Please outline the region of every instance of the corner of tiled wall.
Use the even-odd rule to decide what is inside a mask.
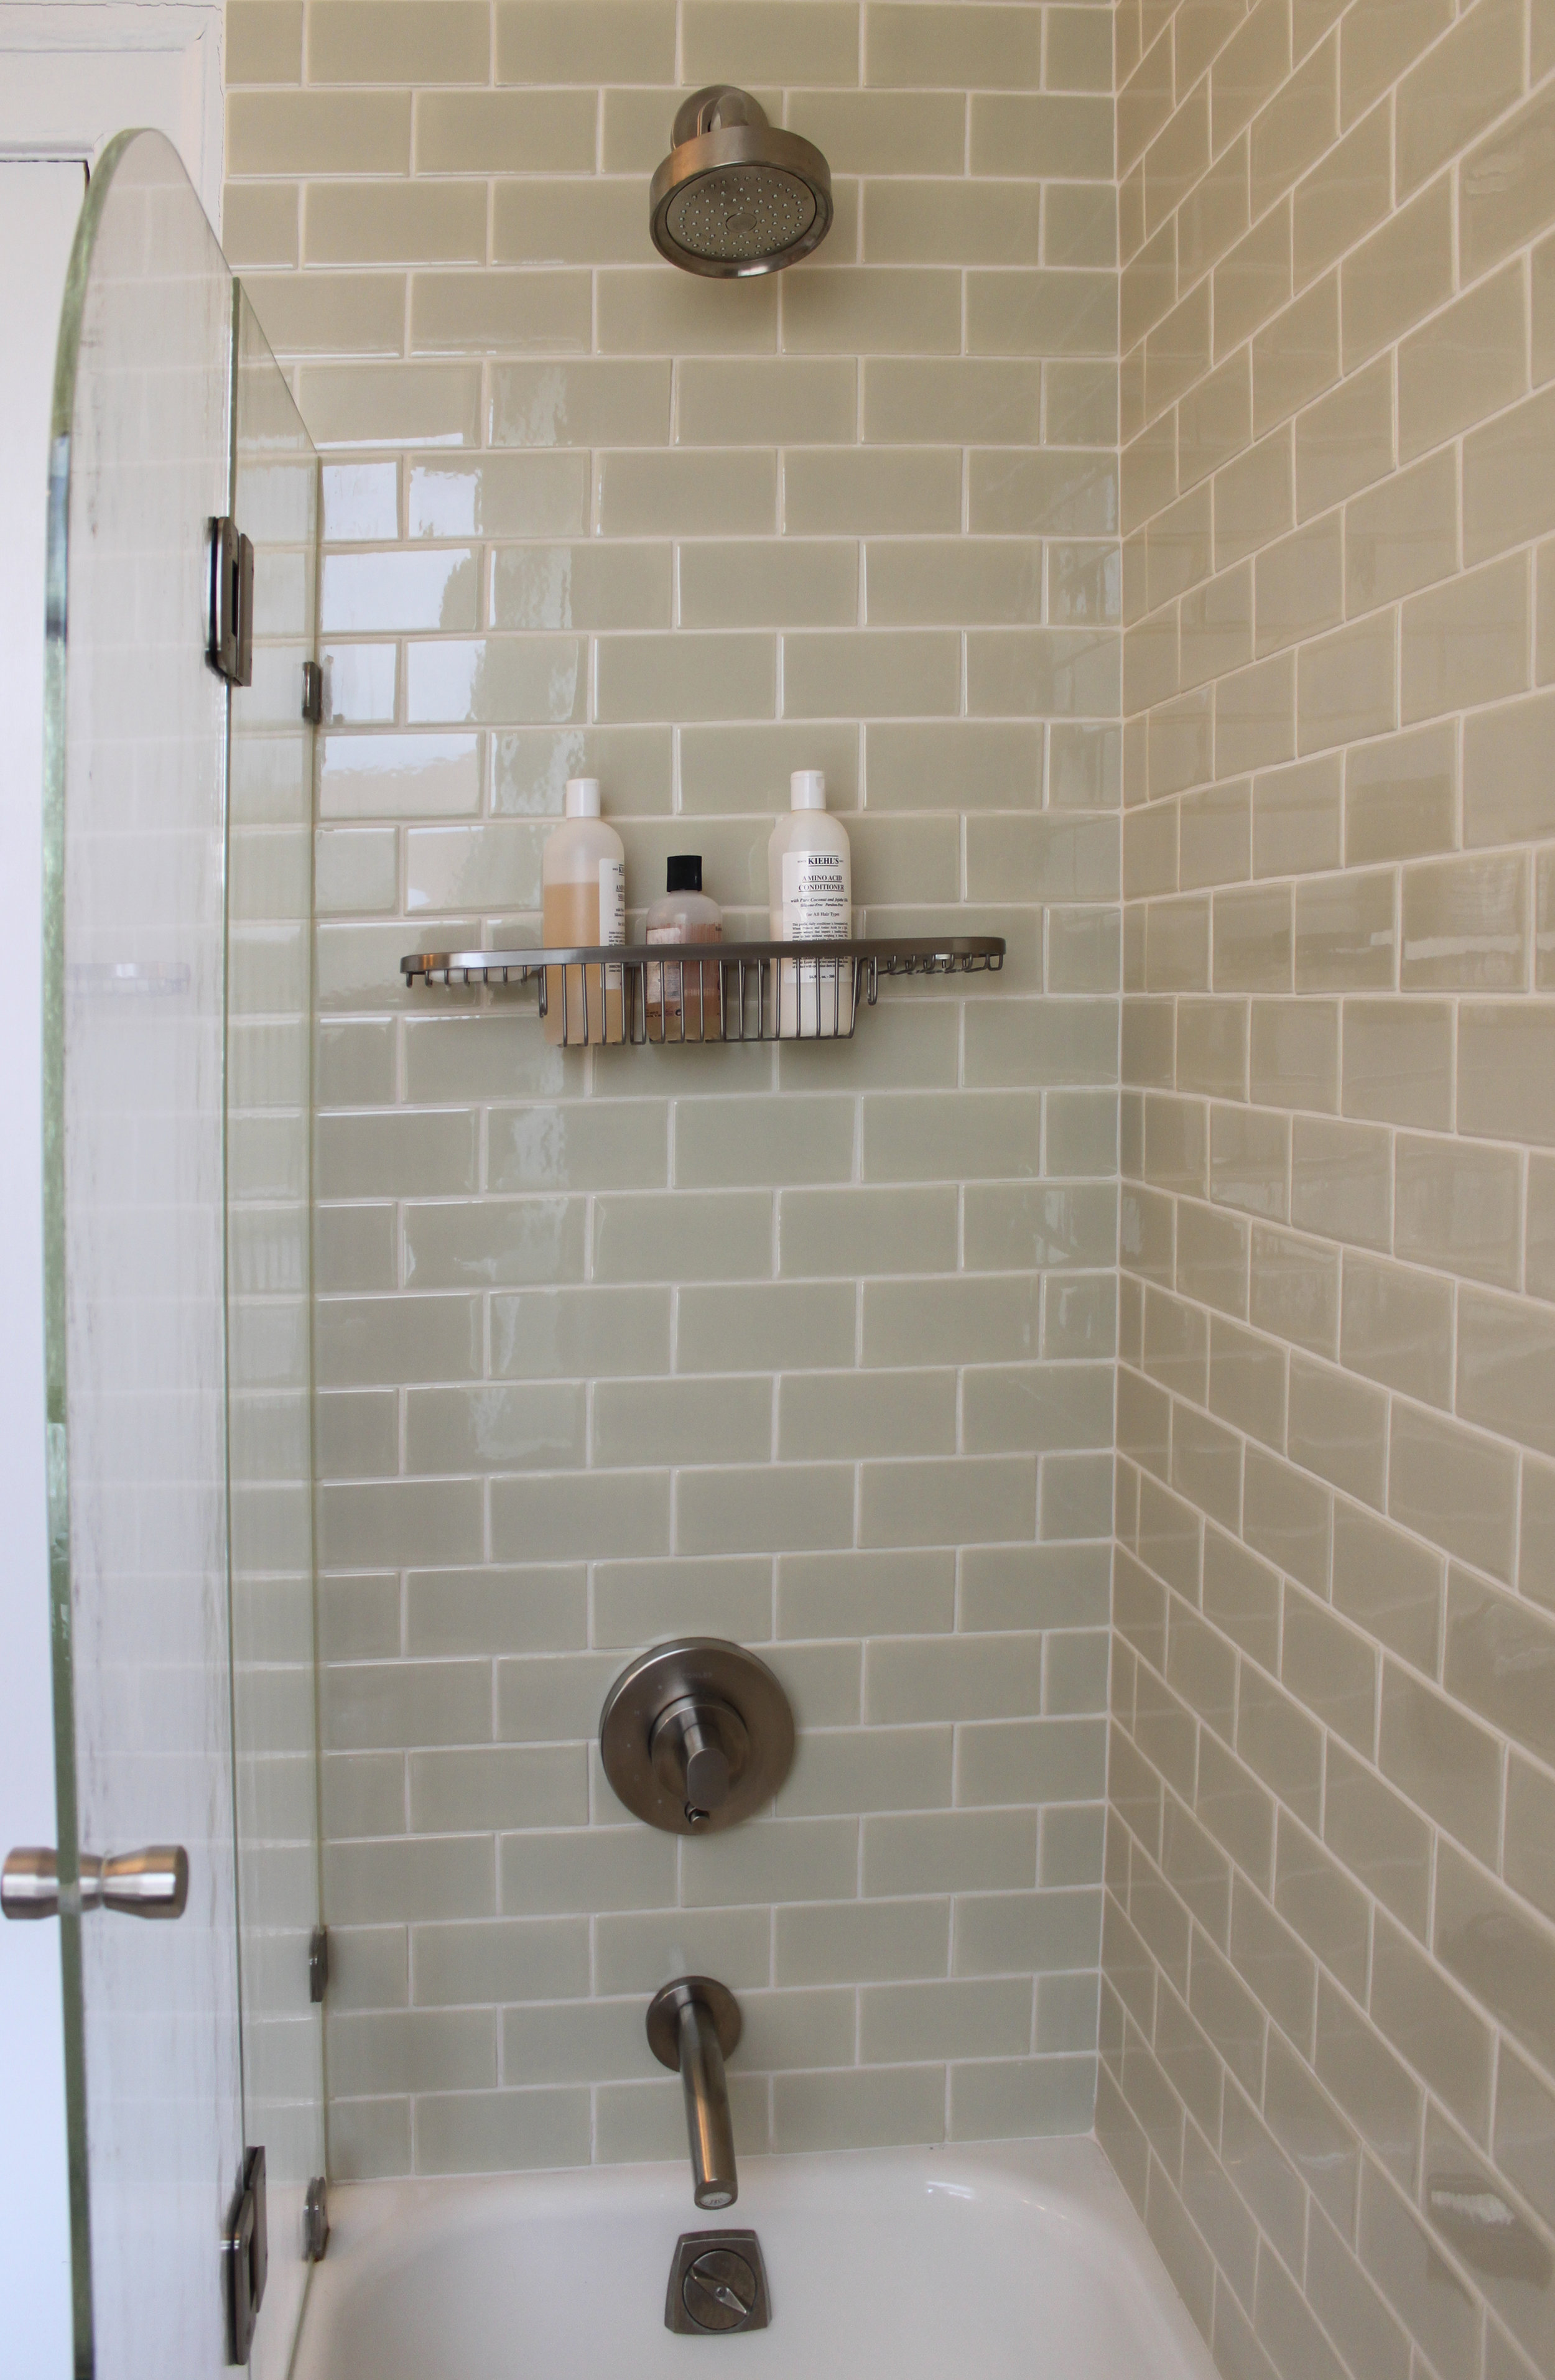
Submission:
[[[1124,999],[1118,1523],[1099,2132],[1226,2374],[1240,2380],[1529,2380],[1555,2370],[1555,14],[1545,0],[1185,0],[1117,9],[1124,621]]]
[[[1115,200],[1110,6],[906,0],[229,0],[226,241],[327,459],[323,616],[331,696],[320,783],[319,1377],[332,2161],[341,2178],[676,2154],[679,2107],[642,2039],[646,1997],[677,1970],[711,1969],[741,1994],[747,2029],[734,2090],[742,2144],[784,2148],[1087,2128],[1095,2079],[1112,1485],[1119,941]],[[888,986],[846,1048],[566,1056],[541,1042],[528,996],[401,990],[401,952],[535,931],[539,855],[569,771],[593,769],[626,843],[633,912],[660,890],[665,853],[697,847],[736,926],[760,922],[767,833],[796,765],[822,765],[853,838],[856,895],[875,932],[955,922],[1008,936],[1006,971],[972,988]],[[740,1637],[766,1653],[795,1695],[801,1752],[772,1818],[685,1846],[624,1821],[589,1751],[603,1689],[636,1647],[687,1627]],[[839,205],[827,246],[778,281],[708,285],[660,264],[647,242],[647,189],[684,90],[726,77],[829,153]]]

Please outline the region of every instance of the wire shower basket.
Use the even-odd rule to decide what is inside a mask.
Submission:
[[[539,1014],[552,1024],[560,1011],[562,1042],[609,1046],[853,1038],[860,1008],[876,1004],[881,977],[939,977],[999,972],[1007,948],[1002,938],[951,936],[811,941],[597,946],[410,953],[399,962],[406,985],[496,986],[539,982]]]

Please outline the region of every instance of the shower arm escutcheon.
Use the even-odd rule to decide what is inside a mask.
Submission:
[[[637,1816],[663,1830],[690,1835],[717,1832],[751,1815],[771,1799],[787,1776],[795,1747],[794,1717],[783,1686],[767,1665],[737,1644],[711,1638],[688,1638],[657,1645],[632,1663],[612,1687],[601,1714],[600,1738],[602,1765],[616,1797]]]
[[[737,2199],[737,2174],[724,2061],[737,2046],[743,2028],[740,2010],[733,1993],[713,1978],[686,1975],[662,1987],[650,2005],[645,2024],[649,2044],[659,2062],[681,2074],[696,2205],[709,2211],[726,2209]]]

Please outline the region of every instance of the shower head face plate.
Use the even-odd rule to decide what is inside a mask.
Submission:
[[[796,251],[815,223],[818,208],[815,192],[799,176],[777,167],[751,164],[712,171],[679,187],[668,203],[664,225],[667,237],[686,256],[742,270],[769,270]]]
[[[682,269],[709,277],[746,277],[782,269],[819,246],[832,226],[832,207],[829,167],[822,152],[796,134],[770,126],[758,102],[731,86],[711,86],[685,103],[675,121],[675,145],[654,176],[650,196],[650,233],[659,253]]]

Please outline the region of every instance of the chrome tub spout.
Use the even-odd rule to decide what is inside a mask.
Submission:
[[[723,2210],[737,2199],[737,2176],[724,2062],[738,2042],[743,2025],[737,2002],[723,1985],[708,1977],[687,1976],[663,1986],[651,2002],[647,2018],[648,2042],[662,2064],[679,2071],[682,2080],[696,2205],[704,2210]]]

